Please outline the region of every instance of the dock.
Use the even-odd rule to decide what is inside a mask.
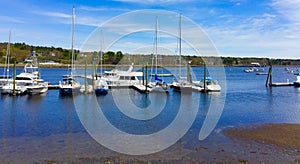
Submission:
[[[273,83],[269,85],[275,87],[286,86],[294,86],[296,85],[292,82],[287,82],[285,83]]]
[[[48,85],[48,90],[54,90],[59,89],[59,85]]]
[[[132,88],[142,93],[144,93],[151,92],[151,88],[147,87],[147,89],[145,85],[141,85],[137,84],[138,85],[134,85],[130,88]]]

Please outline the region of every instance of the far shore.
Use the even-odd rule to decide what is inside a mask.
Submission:
[[[70,67],[70,64],[39,64],[40,68],[66,68]],[[127,67],[131,64],[118,64],[114,65],[110,64],[105,64],[104,63],[103,68],[108,68],[123,67]],[[252,66],[244,65],[234,65],[230,66],[224,65],[211,65],[207,67],[250,67]],[[22,69],[25,65],[25,63],[20,63],[16,64],[16,67],[19,68],[21,67]],[[76,64],[76,67],[79,68],[83,68],[86,66],[83,64]],[[178,65],[165,65],[162,67],[178,67]],[[145,66],[146,65],[136,64],[133,66],[142,68],[141,67]],[[204,67],[201,65],[191,65],[191,67]],[[88,69],[89,68],[92,68],[93,65],[91,64],[87,64]],[[5,66],[5,64],[0,64],[0,68],[6,67]],[[283,65],[276,65],[274,66],[279,66],[284,67]],[[13,66],[13,64],[10,64],[11,69]],[[97,67],[100,67],[100,65],[97,65]],[[149,64],[148,66],[150,66]]]

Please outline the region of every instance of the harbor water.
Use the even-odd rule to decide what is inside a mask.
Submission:
[[[267,76],[244,72],[245,67],[225,67],[226,77],[213,77],[221,83],[226,84],[220,93],[206,93],[194,92],[190,95],[181,95],[181,93],[171,91],[167,94],[151,93],[148,95],[141,93],[135,90],[126,88],[110,90],[107,95],[101,96],[79,94],[75,96],[63,96],[59,94],[58,90],[49,90],[47,94],[43,95],[30,95],[16,96],[0,95],[0,147],[1,159],[9,161],[12,158],[23,158],[22,152],[29,152],[26,158],[34,162],[40,160],[38,154],[46,147],[57,152],[56,154],[65,154],[69,158],[78,158],[78,156],[73,157],[74,153],[70,153],[73,145],[76,145],[77,139],[68,140],[68,137],[79,134],[89,134],[82,122],[82,119],[75,107],[78,104],[73,101],[84,101],[87,97],[94,98],[109,122],[118,129],[129,134],[144,135],[155,133],[160,131],[172,123],[180,109],[179,106],[183,103],[183,110],[189,110],[191,108],[197,112],[195,118],[191,118],[192,125],[187,131],[187,133],[176,143],[180,143],[184,149],[190,150],[194,150],[195,146],[203,144],[209,145],[219,142],[216,140],[227,140],[223,137],[218,137],[219,130],[228,127],[233,127],[252,124],[273,123],[296,123],[300,124],[300,88],[288,86],[289,87],[276,87],[270,88],[265,86]],[[216,101],[224,103],[221,114],[213,131],[205,139],[200,141],[198,137],[200,131],[207,116],[210,105]],[[149,119],[135,119],[128,116],[119,110],[127,104],[117,103],[115,96],[124,95],[140,110],[146,109],[150,105],[158,115],[144,113],[146,118],[153,116]],[[44,80],[53,84],[58,84],[66,70],[61,68],[41,68],[41,75]],[[273,82],[291,82],[296,80],[296,76],[288,73],[284,71],[284,67],[273,67]],[[202,67],[193,67],[192,71],[197,78],[201,80],[203,69]],[[46,139],[52,136],[59,136],[57,147]],[[43,159],[54,158],[55,154],[50,156],[48,151],[40,157]],[[108,155],[103,152],[103,156],[119,156],[113,151],[109,151]],[[85,138],[78,138],[78,142],[84,142],[84,140],[94,140],[90,137]],[[171,82],[174,77],[165,77],[166,81]],[[177,148],[171,147],[163,151],[167,152]],[[67,149],[60,149],[62,143],[66,145]],[[163,109],[160,111],[155,111],[155,106]],[[185,102],[182,102],[181,96],[186,96]],[[164,104],[159,103],[160,99],[165,100]],[[192,104],[198,100],[199,104]],[[25,146],[28,141],[31,145]],[[128,113],[131,109],[125,109]],[[23,70],[18,69],[17,73]],[[87,108],[85,112],[90,112]],[[93,151],[98,151],[95,147]],[[90,145],[91,148],[96,145]]]

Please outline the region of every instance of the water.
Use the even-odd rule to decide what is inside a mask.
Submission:
[[[195,92],[189,97],[190,103],[200,100],[197,114],[192,126],[182,140],[187,142],[185,146],[188,147],[198,142],[198,135],[208,111],[211,102],[218,101],[225,102],[222,114],[216,126],[216,129],[231,126],[238,126],[253,123],[257,124],[262,123],[300,123],[300,88],[290,87],[277,87],[269,88],[265,87],[266,76],[259,76],[254,73],[246,73],[242,71],[246,68],[238,67],[225,67],[226,78],[222,78],[214,77],[219,80],[226,92],[203,94]],[[0,142],[10,138],[21,137],[45,137],[53,135],[79,133],[87,133],[80,120],[74,106],[73,96],[60,96],[58,90],[49,90],[46,95],[29,96],[29,95],[13,97],[4,95],[0,95]],[[115,103],[114,94],[128,94],[131,101],[141,110],[152,104],[150,97],[131,89],[122,89],[108,92],[108,95],[96,97],[98,103],[106,117],[114,126],[123,131],[133,134],[149,134],[158,132],[168,126],[175,118],[179,110],[179,105],[181,101],[180,93],[171,91],[166,97],[166,104],[160,114],[146,121],[142,121],[131,118],[120,112],[118,107]],[[41,71],[43,79],[57,85],[62,75],[66,73],[66,69],[54,68],[42,68]],[[278,82],[295,81],[296,77],[285,72],[283,67],[273,67],[273,81]],[[199,67],[193,67],[194,75],[198,80],[202,77],[203,68]],[[87,96],[91,97],[93,95],[79,95],[75,98],[78,100]],[[171,82],[173,78],[167,76],[164,80]],[[159,95],[152,96],[152,102],[155,97],[159,99]],[[18,69],[18,73],[23,69]],[[223,83],[226,82],[226,87]],[[82,73],[84,71],[78,70]]]

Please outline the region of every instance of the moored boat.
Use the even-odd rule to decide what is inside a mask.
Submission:
[[[297,76],[297,79],[294,83],[294,84],[296,87],[300,87],[300,76]]]

